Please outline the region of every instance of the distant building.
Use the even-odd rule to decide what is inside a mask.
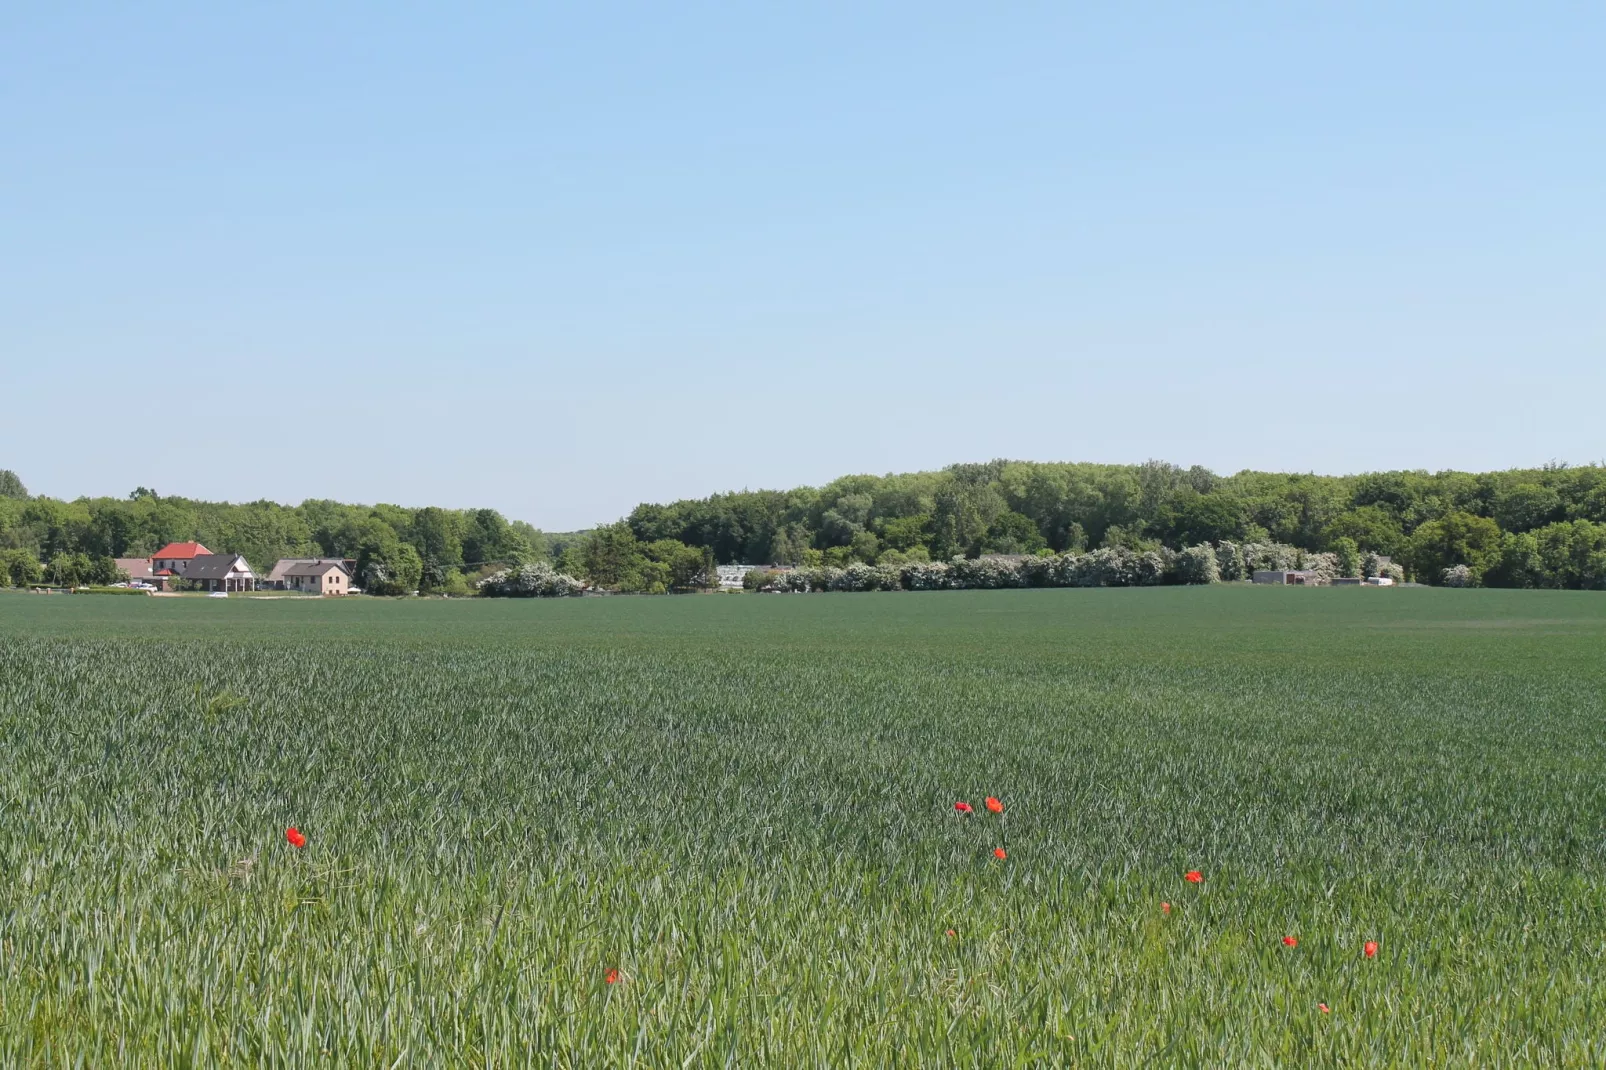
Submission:
[[[753,571],[783,573],[793,571],[796,566],[775,564],[759,565],[736,564],[715,566],[719,589],[743,589],[745,577]]]
[[[1328,585],[1329,581],[1319,573],[1311,570],[1258,570],[1253,573],[1252,582],[1258,584],[1319,586]]]
[[[275,589],[293,590],[322,595],[346,595],[350,590],[350,571],[341,559],[281,559],[270,572],[265,584]]]
[[[194,556],[188,560],[186,568],[181,574],[182,578],[192,582],[205,591],[230,593],[240,591],[255,590],[256,578],[245,558],[237,554],[205,554]]]
[[[746,575],[750,572],[759,570],[762,566],[746,565],[717,565],[716,569],[718,585],[721,589],[739,589],[743,587]]]
[[[289,582],[291,571],[303,566],[328,565],[333,564],[342,568],[347,579],[347,587],[351,576],[355,575],[355,559],[325,556],[313,558],[284,558],[278,560],[268,574],[259,584],[259,588],[285,590],[302,588]]]
[[[151,559],[147,558],[116,558],[115,562],[117,567],[127,574],[130,582],[152,583],[155,575]]]
[[[151,566],[154,574],[161,574],[164,570],[174,576],[185,577],[193,559],[202,556],[212,556],[212,552],[199,542],[174,542],[168,544],[151,556]]]

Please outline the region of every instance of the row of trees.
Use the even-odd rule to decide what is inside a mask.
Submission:
[[[1606,522],[1606,468],[1597,465],[1481,473],[1401,471],[1338,477],[1245,471],[1229,477],[1154,461],[1132,466],[997,461],[919,473],[845,477],[820,488],[740,492],[636,508],[625,521],[639,540],[670,539],[711,548],[720,563],[771,563],[842,568],[852,563],[891,565],[995,554],[1081,551],[1093,548],[1122,548],[1140,552],[1218,542],[1287,544],[1304,552],[1390,556],[1426,582],[1441,583],[1445,569],[1465,565],[1472,583],[1508,586],[1586,588],[1606,585],[1600,533]]]
[[[124,498],[84,498],[69,502],[29,494],[15,473],[0,469],[0,548],[31,559],[44,570],[38,576],[19,565],[6,575],[34,577],[12,583],[54,581],[52,563],[64,558],[108,562],[117,557],[144,557],[173,541],[198,541],[217,551],[239,552],[261,573],[282,557],[323,556],[356,560],[356,581],[377,593],[402,593],[418,590],[468,594],[477,579],[499,568],[548,559],[549,541],[543,533],[524,522],[510,521],[493,509],[452,510],[435,507],[412,509],[391,505],[362,506],[312,499],[292,507],[266,501],[237,504],[165,497],[143,486]]]
[[[1145,553],[1218,543],[1288,545],[1305,554],[1331,553],[1351,562],[1372,554],[1392,557],[1425,582],[1438,583],[1453,569],[1458,583],[1580,589],[1606,586],[1606,466],[1560,466],[1492,473],[1400,471],[1338,477],[1244,471],[1228,477],[1154,461],[1135,466],[1000,461],[916,473],[847,476],[819,488],[747,491],[637,507],[622,521],[572,535],[549,535],[490,509],[460,510],[349,505],[316,499],[292,507],[264,501],[235,505],[161,496],[143,487],[124,499],[59,500],[30,496],[13,473],[0,471],[0,550],[24,551],[43,567],[65,554],[95,559],[147,555],[168,541],[198,540],[217,550],[241,551],[258,570],[285,556],[339,556],[357,560],[356,582],[379,594],[424,590],[466,594],[493,573],[542,562],[599,588],[649,594],[711,585],[715,563],[785,564],[843,569],[854,563],[892,567],[996,554],[1079,553],[1100,548]]]
[[[1306,569],[1331,580],[1340,577],[1384,576],[1400,579],[1400,567],[1375,554],[1363,556],[1324,552],[1307,552],[1284,543],[1216,544],[1203,543],[1177,551],[1164,546],[1146,551],[1111,546],[1087,552],[1069,551],[1059,555],[1047,550],[1031,556],[956,558],[948,562],[921,561],[898,564],[853,563],[841,568],[828,565],[805,566],[785,571],[753,571],[743,583],[748,589],[789,592],[974,589],[1057,587],[1200,585],[1247,579],[1259,569]]]

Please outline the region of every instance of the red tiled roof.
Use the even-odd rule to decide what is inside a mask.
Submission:
[[[210,551],[198,542],[172,542],[152,555],[152,559],[191,559],[199,555],[211,555]]]
[[[156,573],[156,575],[161,576],[169,576],[173,575],[172,570],[168,569],[163,569]]]

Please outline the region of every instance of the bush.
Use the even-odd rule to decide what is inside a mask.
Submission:
[[[782,574],[777,572],[754,569],[744,573],[742,584],[744,590],[752,592],[765,590],[773,586]]]
[[[0,550],[0,586],[8,585],[22,587],[30,584],[42,582],[44,575],[44,567],[35,554],[23,549]]]
[[[1346,574],[1342,570],[1339,555],[1333,552],[1306,554],[1302,567],[1306,570],[1316,573],[1322,579],[1330,583],[1333,579]]]
[[[1444,568],[1441,573],[1441,584],[1446,587],[1461,588],[1468,588],[1476,585],[1476,579],[1471,569],[1466,564],[1459,564],[1451,567]]]
[[[479,594],[489,597],[559,597],[581,595],[586,586],[574,577],[558,572],[545,562],[536,562],[497,572],[478,583]]]
[[[1363,559],[1362,572],[1363,577],[1386,577],[1391,579],[1396,583],[1403,583],[1405,579],[1405,571],[1403,566],[1387,559],[1375,553],[1367,553]]]
[[[1028,586],[1021,562],[998,560],[974,559],[956,559],[949,566],[948,581],[951,586],[963,589],[998,589]],[[1032,558],[1034,566],[1037,559]]]
[[[1179,583],[1188,584],[1208,584],[1217,582],[1221,579],[1217,551],[1206,543],[1187,548],[1178,555],[1176,576]]]
[[[829,582],[829,590],[856,592],[883,590],[897,590],[901,587],[899,570],[895,567],[870,565],[862,562],[855,562],[840,570],[830,570],[834,573]]]
[[[1217,544],[1216,555],[1220,579],[1227,582],[1238,581],[1250,578],[1245,562],[1242,548],[1232,541],[1222,541]]]
[[[1242,549],[1246,578],[1251,577],[1255,571],[1284,571],[1295,570],[1301,567],[1302,553],[1298,548],[1290,545],[1271,542],[1256,542],[1245,544]]]
[[[1216,552],[1206,543],[1180,554],[1163,547],[1141,551],[1122,547],[1105,547],[1086,554],[1069,553],[1024,557],[1014,560],[956,558],[950,562],[911,561],[901,565],[853,563],[843,568],[829,566],[803,567],[773,576],[773,589],[790,592],[902,590],[993,589],[1036,587],[1152,586],[1171,582],[1210,583],[1220,576]]]
[[[1132,563],[1132,585],[1141,586],[1161,585],[1174,571],[1175,552],[1163,547],[1136,554]]]
[[[903,566],[899,572],[904,589],[915,591],[929,591],[949,588],[949,576],[950,566],[943,562],[912,562]]]
[[[1423,523],[1413,533],[1410,540],[1410,560],[1413,570],[1421,577],[1443,576],[1446,570],[1465,565],[1475,584],[1481,580],[1482,572],[1499,562],[1502,535],[1494,520],[1464,512],[1452,512],[1441,518]]]

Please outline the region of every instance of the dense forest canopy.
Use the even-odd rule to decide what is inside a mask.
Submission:
[[[282,556],[330,555],[357,559],[359,573],[389,575],[395,587],[466,588],[466,578],[509,564],[552,561],[561,571],[616,590],[660,591],[700,586],[711,563],[846,565],[856,562],[892,564],[995,554],[1065,553],[1110,546],[1133,550],[1223,542],[1278,542],[1308,551],[1389,555],[1425,582],[1437,582],[1444,569],[1464,565],[1474,582],[1495,586],[1585,588],[1606,586],[1606,467],[1568,465],[1488,473],[1402,471],[1331,476],[1244,471],[1230,477],[1156,461],[1135,465],[995,461],[917,473],[845,476],[822,487],[731,492],[702,499],[639,505],[624,520],[576,535],[550,536],[490,509],[456,510],[310,501],[297,505],[208,503],[137,490],[126,499],[59,500],[30,496],[14,473],[0,471],[0,550],[47,563],[63,555],[142,556],[171,540],[197,539],[213,549],[241,552],[260,570]]]
[[[896,562],[1111,547],[1180,549],[1203,542],[1279,542],[1313,552],[1378,553],[1402,562],[1426,582],[1436,582],[1445,568],[1464,564],[1481,583],[1506,586],[1592,587],[1606,581],[1606,469],[1594,464],[1487,473],[1396,471],[1342,477],[1245,471],[1225,478],[1199,467],[1186,468],[1155,461],[1134,465],[993,461],[922,473],[844,477],[818,489],[743,492],[636,508],[625,522],[638,540],[667,539],[708,546],[721,562],[825,563]]]

